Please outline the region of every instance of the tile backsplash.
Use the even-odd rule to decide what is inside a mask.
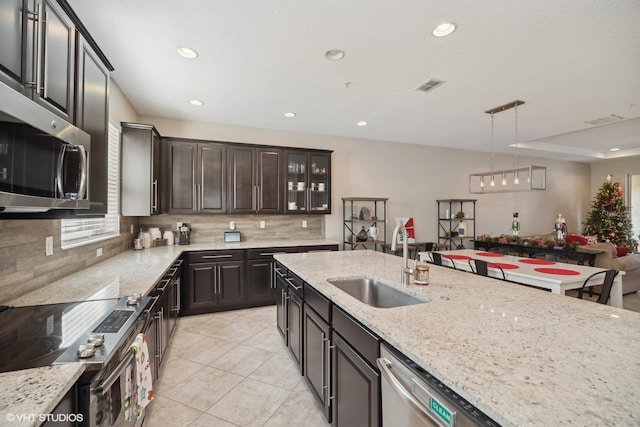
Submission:
[[[140,218],[140,227],[146,230],[150,227],[159,227],[161,231],[170,230],[177,234],[177,222],[188,223],[191,228],[190,238],[192,243],[213,242],[223,242],[224,231],[230,231],[230,222],[235,222],[235,230],[241,232],[242,241],[263,240],[272,240],[321,239],[325,237],[324,222],[324,215],[234,215],[230,214],[224,215],[175,215],[171,214]],[[265,228],[260,228],[260,221],[265,221]],[[307,221],[307,227],[303,229],[302,220]]]
[[[121,217],[120,236],[78,247],[64,250],[60,249],[60,220],[0,220],[0,304],[4,303],[132,248],[134,238],[141,228],[160,227],[162,231],[169,229],[176,232],[176,222],[188,222],[192,229],[191,242],[223,242],[224,231],[228,231],[230,220],[235,222],[236,230],[241,232],[243,241],[275,239],[282,240],[309,239],[322,239],[325,235],[323,215],[158,215],[150,217]],[[54,252],[52,256],[45,256],[45,240],[47,236],[53,236],[54,244]],[[96,250],[102,248],[103,255],[97,258]],[[302,220],[307,221],[307,228],[302,227]],[[265,228],[260,228],[260,221],[265,221]],[[132,224],[135,232],[130,234]]]
[[[132,248],[131,223],[137,231],[138,217],[121,217],[120,236],[78,247],[64,250],[60,249],[60,220],[0,220],[0,304],[27,293]],[[45,240],[47,236],[53,236],[54,255],[45,256]],[[102,248],[102,256],[96,256],[96,250]]]

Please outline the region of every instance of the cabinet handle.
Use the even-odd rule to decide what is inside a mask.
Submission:
[[[270,263],[269,264],[270,272],[269,277],[270,275],[270,279],[269,288],[271,289],[275,289],[275,285],[274,287],[275,282],[275,278],[274,263],[272,262]]]
[[[181,306],[181,297],[180,293],[181,291],[181,287],[180,280],[177,280],[175,283],[176,297],[174,311],[177,314],[179,314]]]
[[[26,85],[35,89],[36,93],[40,93],[40,88],[41,72],[40,74],[41,62],[42,34],[41,25],[41,4],[37,3],[35,12],[27,12],[28,18],[34,21],[35,38],[34,39],[35,49],[33,49],[32,62],[33,60],[32,73],[36,75],[34,80],[26,83]]]
[[[205,255],[201,257],[204,259],[213,259],[228,258],[232,258],[233,256],[234,255],[226,254],[224,255]]]
[[[153,190],[152,211],[156,211],[158,208],[158,179],[154,180],[152,184],[153,188]]]
[[[217,270],[216,273],[217,277],[216,278],[216,283],[215,287],[216,287],[215,293],[220,294],[220,285],[221,271],[221,267],[219,266],[215,269]]]
[[[165,282],[163,287],[158,287],[155,289],[159,292],[164,292],[166,289],[168,285],[171,280],[170,277],[169,279],[165,279],[160,282],[160,283]]]
[[[327,376],[326,368],[327,346],[328,338],[326,338],[326,334],[322,331],[322,341],[321,339],[322,351],[321,356],[322,374],[321,385],[323,402],[326,406],[327,403],[328,391],[329,386],[327,380],[326,382]]]
[[[280,277],[285,278],[285,273],[281,272],[281,271],[278,267],[274,267],[275,272],[280,276]]]
[[[327,357],[328,361],[327,372],[327,382],[330,386],[331,382],[332,362],[332,360],[333,352],[336,347],[335,345],[331,345],[329,341],[327,348]],[[329,386],[328,385],[327,396],[327,401],[326,406],[328,407],[331,400],[332,400],[336,397],[335,396],[331,396],[331,390]]]
[[[285,281],[292,287],[297,291],[298,291],[303,288],[301,287],[303,286],[297,286],[293,283],[292,283],[290,279],[286,278],[285,277]]]

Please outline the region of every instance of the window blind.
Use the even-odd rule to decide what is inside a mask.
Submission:
[[[65,220],[61,220],[61,245],[62,249],[66,249],[110,238],[119,235],[120,218],[119,211],[119,158],[120,132],[119,128],[110,123],[108,131],[108,169],[107,174],[108,182],[107,187],[108,191],[107,196],[107,214],[102,218],[96,218]]]

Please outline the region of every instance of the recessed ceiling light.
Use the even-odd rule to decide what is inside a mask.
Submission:
[[[620,148],[611,148],[610,151],[614,152],[616,151],[620,151]]]
[[[368,122],[366,121],[359,121],[358,123],[357,121],[357,126],[361,126],[361,127],[369,125],[368,124]]]
[[[449,35],[455,31],[457,26],[453,23],[448,22],[444,22],[435,27],[432,32],[433,36],[438,37],[444,37]]]
[[[345,55],[345,51],[338,49],[332,49],[325,52],[325,55],[326,59],[333,61],[337,61],[343,59]]]
[[[200,106],[204,105],[204,102],[200,100],[196,99],[193,99],[189,101],[190,104],[194,106]]]
[[[288,118],[291,118],[296,116],[296,113],[292,112],[288,112],[284,113],[284,116]]]
[[[198,55],[197,51],[187,47],[179,47],[177,50],[178,55],[185,58],[190,59],[194,59],[198,57]]]

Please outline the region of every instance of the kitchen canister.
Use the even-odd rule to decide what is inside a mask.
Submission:
[[[424,264],[417,264],[414,271],[414,283],[420,285],[429,285],[429,266]]]
[[[152,238],[150,233],[148,232],[143,232],[143,247],[146,248],[150,248],[152,245]]]
[[[163,238],[161,233],[160,228],[156,227],[150,227],[149,230],[150,236],[151,234],[151,239],[152,241]]]
[[[167,241],[167,245],[173,245],[175,240],[175,237],[173,232],[169,230],[166,230],[163,234],[163,239],[166,239]]]

